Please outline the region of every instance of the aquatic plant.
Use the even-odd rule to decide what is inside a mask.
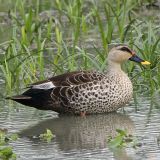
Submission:
[[[136,137],[132,135],[128,134],[126,130],[116,129],[117,135],[115,137],[111,137],[108,139],[108,143],[109,147],[113,149],[118,148],[126,147],[130,146],[134,148],[142,146],[141,145],[141,143],[138,143],[138,141]]]
[[[46,128],[46,132],[41,134],[40,134],[39,138],[42,140],[49,142],[48,143],[52,141],[50,140],[52,140],[54,136],[51,130],[47,129]]]
[[[0,159],[7,160],[9,159],[16,160],[16,155],[13,151],[12,147],[0,147]]]
[[[4,129],[0,129],[0,159],[6,160],[11,159],[13,160],[16,159],[16,155],[13,151],[13,148],[12,147],[7,145],[10,141],[14,141],[17,140],[18,136],[17,134],[8,135],[6,130]]]

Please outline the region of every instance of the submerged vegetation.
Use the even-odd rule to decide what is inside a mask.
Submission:
[[[7,94],[11,94],[11,91],[15,90],[17,91],[28,84],[38,80],[43,79],[49,75],[64,73],[64,72],[85,69],[95,69],[100,71],[104,71],[106,67],[106,56],[111,45],[119,43],[126,43],[132,48],[143,58],[151,62],[152,65],[146,69],[131,63],[127,63],[125,68],[133,79],[137,90],[143,91],[147,91],[147,93],[153,93],[155,89],[160,88],[160,75],[158,74],[160,71],[159,57],[160,43],[159,30],[160,26],[158,17],[154,15],[143,16],[143,12],[147,10],[150,11],[150,7],[155,1],[141,1],[137,0],[133,1],[129,0],[116,0],[116,3],[112,0],[95,1],[91,0],[67,0],[43,1],[37,0],[32,3],[32,0],[27,1],[21,0],[17,0],[13,2],[10,0],[10,8],[6,17],[7,21],[5,25],[9,25],[11,28],[11,32],[6,41],[2,41],[0,45],[0,69],[2,79],[4,79],[6,86]]]

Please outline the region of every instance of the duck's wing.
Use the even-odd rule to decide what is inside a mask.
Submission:
[[[55,76],[43,81],[40,81],[36,83],[31,84],[30,87],[30,88],[37,89],[49,89],[57,87],[67,86],[71,86],[83,84],[88,82],[92,82],[93,81],[98,80],[98,81],[105,77],[105,75],[101,73],[92,71],[76,71],[74,72],[66,73],[61,75]]]
[[[50,78],[47,80],[42,81],[32,84],[27,91],[26,91],[21,95],[10,97],[10,99],[11,99],[25,105],[37,108],[37,109],[46,110],[53,110],[60,113],[67,112],[68,112],[69,108],[69,99],[78,92],[79,92],[79,86],[93,84],[92,82],[97,82],[101,80],[101,79],[105,77],[105,75],[97,72],[88,71],[79,71],[77,72],[73,72],[60,75]]]
[[[105,77],[107,77],[103,74],[98,72],[88,71],[81,71],[77,72],[73,72],[66,74],[54,77],[50,79],[56,87],[54,87],[51,93],[51,97],[53,101],[54,102],[55,102],[54,106],[58,106],[54,108],[55,111],[60,112],[65,112],[65,110],[66,108],[68,113],[70,111],[69,106],[71,97],[76,95],[79,91],[80,93],[80,88],[82,88],[82,87],[87,89],[88,86],[91,86],[90,87]]]

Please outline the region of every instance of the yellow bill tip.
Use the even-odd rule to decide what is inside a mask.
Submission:
[[[152,64],[148,61],[145,61],[140,63],[143,65],[148,65]]]

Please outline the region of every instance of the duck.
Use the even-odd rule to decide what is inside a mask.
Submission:
[[[78,115],[85,116],[83,115],[93,114],[106,113],[116,111],[120,108],[124,107],[132,98],[133,92],[133,88],[132,83],[127,74],[122,70],[121,65],[127,60],[136,62],[146,66],[151,63],[144,60],[137,56],[135,51],[131,49],[126,45],[116,45],[109,51],[107,59],[108,66],[105,72],[101,73],[97,71],[75,71],[52,77],[45,80],[41,81],[31,84],[25,92],[20,95],[13,96],[7,98],[24,105],[36,108],[40,110],[51,110],[56,112],[60,114],[67,114]]]

